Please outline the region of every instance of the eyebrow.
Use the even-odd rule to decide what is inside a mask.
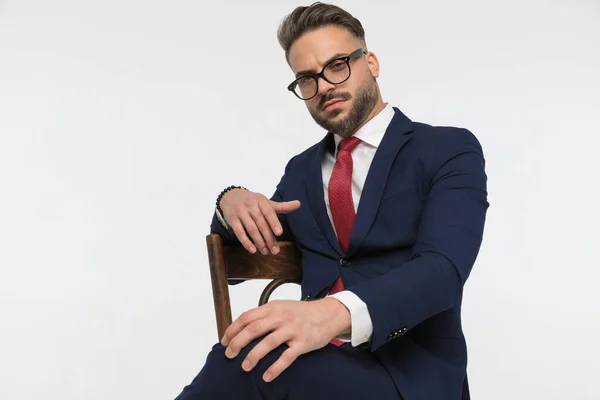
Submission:
[[[328,59],[323,63],[324,66],[335,59],[346,56],[349,54],[347,53],[336,53]],[[308,70],[304,70],[298,71],[295,75],[296,79],[297,78],[303,75],[312,74],[318,73],[313,69],[306,69]]]

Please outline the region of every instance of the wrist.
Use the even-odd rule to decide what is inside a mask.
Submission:
[[[342,302],[335,298],[331,297],[327,297],[321,300],[327,304],[328,310],[328,317],[331,322],[330,325],[332,327],[334,336],[347,335],[351,333],[351,315],[349,310]]]
[[[220,193],[217,198],[216,203],[216,208],[219,212],[222,216],[223,215],[223,211],[221,208],[221,203],[225,196],[232,191],[241,190],[248,190],[245,188],[246,187],[233,185],[226,188],[222,191]]]
[[[225,206],[231,198],[229,197],[234,194],[241,191],[247,191],[247,189],[239,188],[234,188],[236,189],[232,189],[224,194],[220,200],[219,205],[221,208],[224,204]]]

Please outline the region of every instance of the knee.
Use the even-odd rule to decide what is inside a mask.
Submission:
[[[216,343],[213,347],[207,357],[206,362],[198,374],[190,384],[184,388],[183,391],[176,400],[218,399],[239,398],[244,398],[253,387],[252,376],[241,368],[243,358],[239,358],[241,355],[231,360],[225,356],[225,348],[220,343]]]
[[[209,371],[213,371],[220,376],[237,375],[241,369],[241,364],[243,360],[242,356],[243,350],[236,358],[232,359],[228,358],[225,354],[226,347],[217,342],[212,348],[208,355],[203,369]]]
[[[225,354],[226,347],[218,343],[214,345],[208,356],[204,369],[211,372],[211,374],[218,375],[220,380],[231,379],[239,379],[242,377],[249,380],[255,375],[261,376],[272,363],[287,349],[287,345],[281,345],[276,349],[272,351],[257,364],[251,372],[247,372],[242,369],[242,364],[248,355],[254,348],[264,337],[261,337],[254,340],[240,350],[239,354],[232,359],[228,358]]]

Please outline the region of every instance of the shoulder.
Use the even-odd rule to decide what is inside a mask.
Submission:
[[[413,138],[412,142],[414,147],[423,152],[428,153],[433,157],[446,157],[454,155],[464,152],[475,152],[484,155],[480,141],[472,131],[466,128],[451,126],[436,126],[420,122],[413,122],[414,126],[414,130],[412,134]]]
[[[288,162],[286,168],[287,171],[300,168],[300,169],[304,169],[308,167],[308,165],[316,159],[321,151],[327,149],[329,145],[333,145],[333,139],[331,135],[327,134],[323,139],[292,157]]]
[[[462,144],[475,143],[479,144],[479,140],[471,130],[462,127],[448,126],[435,126],[420,122],[414,122],[414,130],[413,135],[420,141],[432,144],[441,143],[449,145],[456,143]]]

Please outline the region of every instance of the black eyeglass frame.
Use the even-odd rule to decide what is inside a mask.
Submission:
[[[330,83],[336,85],[341,84],[348,80],[351,76],[352,70],[350,66],[350,60],[357,58],[368,53],[364,48],[359,48],[348,55],[334,59],[327,63],[319,73],[302,75],[292,82],[287,88],[290,91],[298,98],[305,101],[314,98],[318,94],[319,90],[318,86],[319,84],[319,77]],[[345,62],[348,68],[348,77],[340,82],[333,82],[325,77],[324,72],[328,66],[335,62],[339,61]],[[307,98],[303,98],[296,93],[295,88],[299,80],[307,78],[308,77],[313,78],[316,82],[316,87],[315,94],[312,96]]]

